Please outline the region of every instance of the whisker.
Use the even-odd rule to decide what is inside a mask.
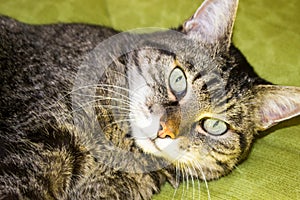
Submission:
[[[186,191],[187,191],[185,196],[187,197],[189,188],[189,176],[188,169],[185,169],[187,179],[186,186]]]
[[[81,104],[79,108],[75,109],[73,109],[73,110],[69,112],[69,114],[73,114],[80,111],[81,110],[88,106],[90,106],[91,103],[93,103],[93,102],[89,102],[87,103],[82,105]],[[119,106],[105,105],[100,105],[104,108],[109,108],[113,109],[114,108],[118,110],[130,112],[130,109],[126,108],[118,107]]]
[[[119,91],[113,90],[108,88],[102,87],[98,87],[98,88],[111,93],[114,94],[118,95],[119,97],[123,97],[121,98],[114,98],[116,99],[120,99],[124,100],[124,99],[128,101],[126,102],[131,102],[131,98],[130,100],[129,96],[123,94]],[[71,93],[74,94],[75,94],[83,96],[83,95],[86,96],[97,98],[97,97],[110,98],[112,99],[112,97],[105,96],[97,94],[96,92],[95,95],[87,95],[75,92]]]
[[[234,167],[238,173],[239,172],[240,174],[244,174],[244,173],[235,163]]]
[[[199,177],[194,165],[195,165],[195,161],[193,161],[193,165],[192,166],[195,173],[195,174],[197,180],[198,192],[198,196],[199,200],[201,199],[201,191]]]
[[[195,198],[195,188],[193,174],[190,167],[188,167],[188,168],[190,175],[192,183],[192,194],[194,200]]]
[[[185,174],[185,182],[186,182],[184,186],[182,187],[186,187],[186,189],[184,193],[184,197],[186,197],[188,195],[189,183],[189,178],[188,171],[187,171],[185,166],[183,167]]]
[[[206,187],[207,191],[208,200],[212,199],[211,198],[209,189],[207,180],[206,179],[205,175],[203,171],[203,169],[200,163],[196,161],[195,162],[196,167],[197,166],[200,171],[201,174]]]
[[[197,185],[198,193],[197,195],[200,200],[201,196],[201,192],[200,183],[199,177],[197,171],[195,167],[196,163],[195,164],[195,159],[191,159],[192,163],[192,169],[194,173],[194,175],[192,175],[191,176],[194,182],[196,180],[192,177],[195,176],[195,177],[197,181]],[[193,186],[194,188],[194,183]],[[195,195],[196,197],[196,192]]]
[[[175,182],[177,186],[179,182],[180,181],[178,176],[180,175],[179,164],[180,163],[176,162],[175,167]],[[178,187],[176,187],[174,192],[173,195],[172,200],[174,200],[177,192],[178,191]]]
[[[182,180],[185,181],[185,178],[184,167],[181,166],[184,164],[181,164],[180,169],[181,167]],[[185,191],[185,187],[183,184],[182,189],[181,199],[185,198],[184,197]]]
[[[97,99],[93,99],[97,101],[104,100],[110,100],[123,103],[129,106],[130,106],[130,104],[131,102],[127,100],[116,98],[103,96],[99,96],[95,95],[97,96],[83,94],[75,93],[76,94],[80,96],[88,97],[92,97]]]
[[[94,84],[92,85],[87,85],[79,87],[67,93],[58,99],[57,100],[56,102],[59,102],[64,99],[69,95],[70,95],[75,92],[78,91],[85,89],[93,88],[97,88],[96,89],[100,87],[103,87],[101,88],[106,89],[102,86],[109,87],[111,87],[120,89],[125,91],[130,92],[130,90],[126,88],[118,86],[107,84]]]
[[[119,89],[125,91],[129,93],[130,91],[131,93],[131,90],[127,88],[115,85],[100,83],[99,84],[87,85],[80,87],[77,88],[71,91],[70,94],[72,94],[74,92],[79,90],[79,91],[83,89],[88,89],[93,88],[97,89],[100,88],[104,90],[108,89],[108,87]],[[111,90],[114,91],[116,90]]]
[[[137,98],[131,98],[128,96],[121,94],[120,93],[120,92],[106,88],[100,88],[109,92],[110,92],[114,93],[122,97],[126,100],[128,100],[127,104],[130,105],[139,104],[143,101],[136,101],[143,98],[144,97],[140,94],[132,90],[127,90],[129,89],[123,88],[121,89],[126,89],[126,91],[130,94],[127,94],[133,96],[133,95]],[[98,97],[101,95],[97,95],[94,97]],[[120,88],[120,87],[115,86],[115,87]],[[142,85],[141,87],[143,87]],[[124,102],[126,102],[125,100]]]

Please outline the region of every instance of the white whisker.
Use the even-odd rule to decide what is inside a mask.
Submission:
[[[209,189],[207,180],[206,179],[205,175],[203,171],[203,169],[200,163],[195,160],[195,164],[200,171],[201,174],[206,187],[207,191],[208,200],[212,199],[211,198]]]
[[[185,178],[184,167],[182,167],[183,163],[182,165],[181,163],[180,170],[181,168],[182,180],[185,181]],[[182,189],[181,199],[185,198],[184,197],[185,191],[185,187],[183,184]]]
[[[129,93],[130,91],[131,93],[131,90],[127,88],[115,85],[107,84],[95,84],[91,85],[87,85],[80,87],[76,88],[76,89],[71,91],[70,94],[72,94],[74,92],[79,90],[80,92],[80,90],[93,88],[98,89],[100,88],[104,90],[108,90],[109,87],[121,90],[122,92],[122,90]],[[113,92],[115,92],[115,90],[113,90],[109,89]]]
[[[178,185],[179,181],[180,181],[178,177],[180,175],[180,171],[179,168],[180,170],[179,164],[180,163],[176,162],[175,167],[175,184]],[[174,192],[173,195],[172,200],[175,198],[178,188],[176,187]]]
[[[201,191],[199,177],[196,169],[195,168],[195,161],[193,161],[193,165],[192,166],[196,176],[198,189],[198,198],[201,199]]]
[[[193,174],[190,167],[188,167],[188,168],[190,175],[192,183],[192,194],[194,200],[195,198],[195,190],[194,179]]]
[[[188,195],[189,183],[189,175],[187,170],[185,166],[184,169],[184,170],[186,178],[186,182],[185,187],[186,187],[186,191],[184,195],[186,197]]]
[[[240,169],[237,165],[234,165],[234,167],[238,173],[239,171],[240,174],[244,174],[245,173],[241,170]]]
[[[110,100],[120,102],[125,104],[129,106],[130,104],[130,100],[126,100],[121,98],[116,98],[104,96],[96,95],[89,95],[87,94],[73,93],[79,96],[86,97],[91,97],[96,99],[94,100]]]
[[[109,87],[116,88],[122,90],[123,90],[129,93],[131,90],[128,89],[123,87],[107,84],[95,84],[91,85],[87,85],[79,87],[75,89],[74,89],[63,96],[56,101],[58,102],[64,99],[69,95],[72,95],[72,93],[85,89],[95,88],[95,89],[99,88],[106,89],[103,87]],[[126,95],[124,96],[128,98]]]
[[[112,108],[114,108],[119,111],[119,110],[126,111],[129,113],[132,109],[128,108],[130,107],[125,107],[110,105],[105,105],[101,104],[101,107],[106,108],[114,109]],[[77,110],[79,110],[86,107],[86,106],[90,106],[93,105],[93,104],[98,102],[98,100],[93,100],[91,101],[85,102],[84,104],[80,105],[80,107],[79,108],[74,110],[73,112]]]

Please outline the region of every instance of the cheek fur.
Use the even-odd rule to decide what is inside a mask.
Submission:
[[[208,180],[219,178],[219,177],[229,173],[238,163],[242,159],[242,155],[245,150],[246,149],[240,144],[244,142],[240,134],[230,130],[225,134],[219,137],[211,136],[207,134],[197,132],[192,130],[190,134],[185,136],[182,136],[179,145],[181,152],[186,152],[176,159],[176,163],[182,163],[182,166],[187,169],[191,169],[193,175],[201,178],[203,173]]]
[[[130,109],[130,114],[131,124],[133,131],[133,136],[136,138],[150,138],[152,139],[156,137],[158,129],[159,129],[159,116],[152,114],[148,107],[146,105],[146,99],[145,88],[135,92],[130,98],[131,102]]]

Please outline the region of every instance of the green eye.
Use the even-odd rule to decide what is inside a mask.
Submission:
[[[181,69],[177,67],[178,68],[173,69],[169,77],[169,85],[172,91],[176,96],[180,96],[185,94],[187,87],[187,81],[184,73]]]
[[[228,128],[228,124],[223,121],[215,119],[209,118],[208,119],[204,119],[202,122],[202,128],[208,133],[215,136],[219,136],[227,132]]]

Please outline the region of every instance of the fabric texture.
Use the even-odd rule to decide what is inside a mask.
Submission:
[[[241,0],[236,21],[233,40],[237,47],[242,51],[259,75],[276,84],[300,86],[300,22],[300,0]],[[45,0],[41,1],[31,0],[0,0],[0,13],[16,18],[27,23],[40,24],[58,22],[84,22],[111,26],[119,30],[127,30],[145,27],[176,27],[190,17],[201,3],[201,1],[189,0],[166,0],[162,1],[156,0],[88,0],[84,1],[78,0]],[[265,133],[256,141],[248,159],[241,164],[230,175],[208,183],[209,192],[212,199],[291,199],[300,199],[300,116],[275,127]],[[155,195],[154,199],[194,199],[207,199],[208,193],[204,182],[195,181],[182,184],[176,191],[167,183],[159,195]]]

